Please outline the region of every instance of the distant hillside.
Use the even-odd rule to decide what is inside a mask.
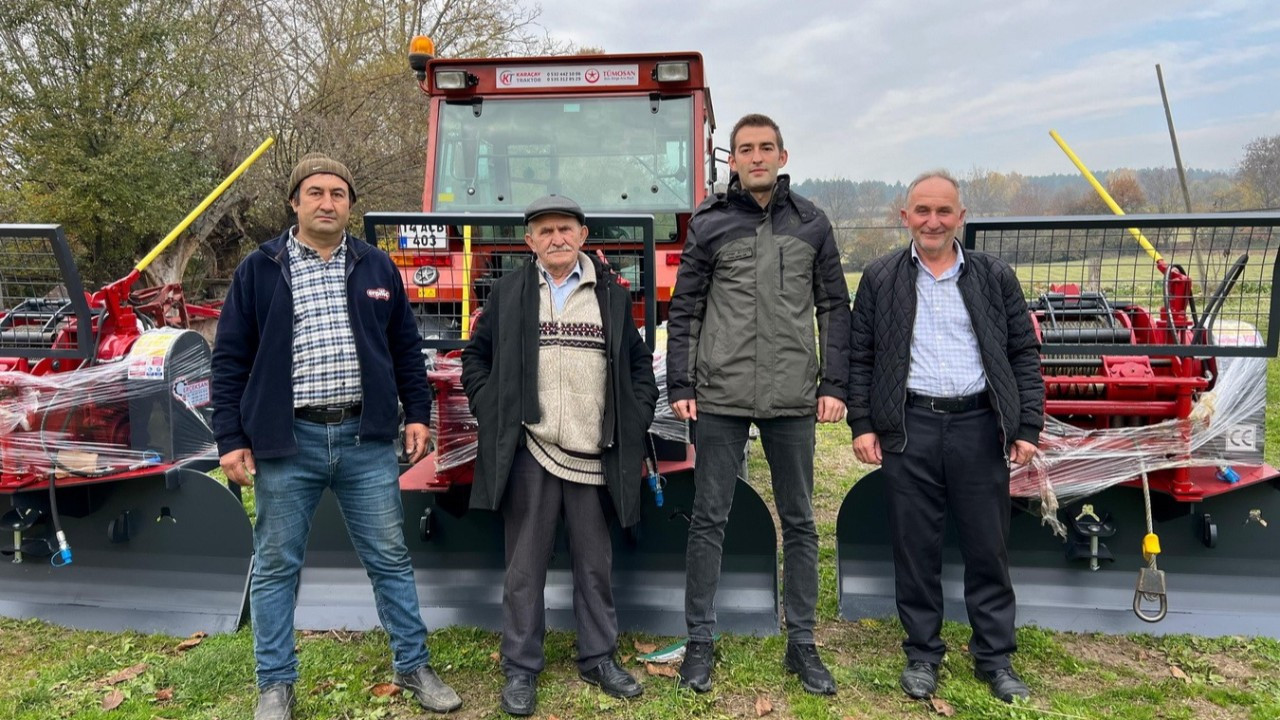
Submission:
[[[1062,173],[1032,176],[975,169],[959,177],[964,202],[971,214],[988,216],[1086,214],[1110,212],[1082,176]],[[792,186],[801,194],[811,199],[826,211],[836,224],[873,225],[893,221],[906,189],[905,184],[832,178],[828,179],[807,179]],[[1100,171],[1095,174],[1128,213],[1185,213],[1185,203],[1176,171],[1170,167]],[[1226,171],[1190,169],[1187,173],[1193,211],[1204,212],[1246,209],[1236,176]]]

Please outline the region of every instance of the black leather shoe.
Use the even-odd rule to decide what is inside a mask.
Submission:
[[[714,646],[712,642],[690,639],[686,645],[684,657],[679,670],[679,686],[693,689],[697,692],[702,693],[709,691],[712,685],[711,674],[714,663]]]
[[[522,673],[514,673],[508,677],[500,696],[500,708],[508,714],[518,716],[528,716],[533,714],[536,708],[537,692],[537,675]]]
[[[909,661],[900,676],[900,686],[908,696],[914,699],[927,699],[935,693],[937,688],[938,668],[937,664],[921,661]]]
[[[823,695],[832,695],[836,693],[836,684],[821,659],[814,644],[788,644],[783,663],[787,671],[797,675],[804,689],[809,693]]]
[[[292,684],[278,683],[262,688],[259,692],[259,696],[254,715],[254,720],[291,720],[294,701],[294,692]]]
[[[617,663],[613,656],[608,656],[602,660],[594,667],[580,673],[580,678],[589,684],[597,686],[608,695],[617,698],[630,698],[642,694],[643,686],[629,673]]]
[[[988,684],[994,696],[1006,703],[1012,703],[1015,698],[1030,699],[1030,690],[1017,674],[1009,667],[987,672],[975,668],[975,676],[980,680]]]
[[[393,682],[407,691],[426,709],[440,714],[450,712],[462,706],[462,700],[453,689],[443,682],[428,665],[424,665],[409,673],[395,673]]]

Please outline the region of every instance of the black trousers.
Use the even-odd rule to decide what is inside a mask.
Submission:
[[[1010,666],[1009,655],[1017,649],[1014,628],[1016,611],[1015,596],[1009,576],[1007,546],[1010,517],[1009,470],[1001,442],[998,417],[992,408],[959,413],[944,413],[908,406],[906,412],[907,445],[901,453],[884,452],[882,469],[886,477],[895,570],[897,609],[907,636],[903,646],[908,660],[940,663],[947,648],[940,637],[943,615],[941,577],[943,532],[948,514],[957,531],[964,568],[964,593],[967,613],[973,632],[969,647],[976,667],[987,672]]]
[[[544,593],[549,562],[553,552],[556,529],[562,508],[568,533],[573,579],[573,608],[577,626],[577,663],[580,671],[593,667],[616,649],[618,630],[611,584],[612,543],[602,503],[605,488],[567,481],[549,474],[524,447],[517,450],[501,507],[504,521],[506,568],[503,592],[503,629],[500,647],[503,671],[539,674],[546,664],[543,648],[546,626]]]

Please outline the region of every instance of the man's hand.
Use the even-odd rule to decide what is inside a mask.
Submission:
[[[1030,462],[1038,450],[1037,446],[1024,440],[1016,440],[1010,450],[1009,456],[1012,463],[1018,465],[1024,465]]]
[[[881,448],[878,437],[875,433],[865,433],[854,438],[852,443],[854,454],[859,461],[866,464],[877,465],[882,465],[882,455]]]
[[[671,408],[678,419],[683,420],[697,420],[697,407],[695,399],[676,400],[670,404]]]
[[[847,411],[845,403],[837,398],[829,396],[819,396],[817,407],[817,421],[820,423],[831,423],[838,422],[844,419]]]
[[[429,429],[424,423],[410,423],[405,425],[405,448],[409,464],[415,464],[427,455],[429,443]]]
[[[253,455],[250,449],[245,448],[230,451],[220,457],[220,465],[229,481],[244,487],[252,486],[256,472],[256,467]]]

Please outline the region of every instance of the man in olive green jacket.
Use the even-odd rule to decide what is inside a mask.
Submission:
[[[770,466],[776,505],[782,526],[784,558],[784,606],[789,641],[784,663],[811,693],[834,694],[836,685],[815,650],[813,630],[818,589],[817,540],[812,505],[815,422],[838,422],[845,416],[849,326],[849,296],[830,221],[811,202],[789,191],[788,177],[777,173],[788,159],[778,127],[768,116],[745,115],[733,128],[729,192],[707,199],[692,216],[670,307],[668,331],[668,393],[676,417],[695,421],[695,496],[687,550],[686,615],[689,637],[680,683],[703,693],[711,688],[715,594],[719,579],[724,531],[750,425],[757,424]]]

